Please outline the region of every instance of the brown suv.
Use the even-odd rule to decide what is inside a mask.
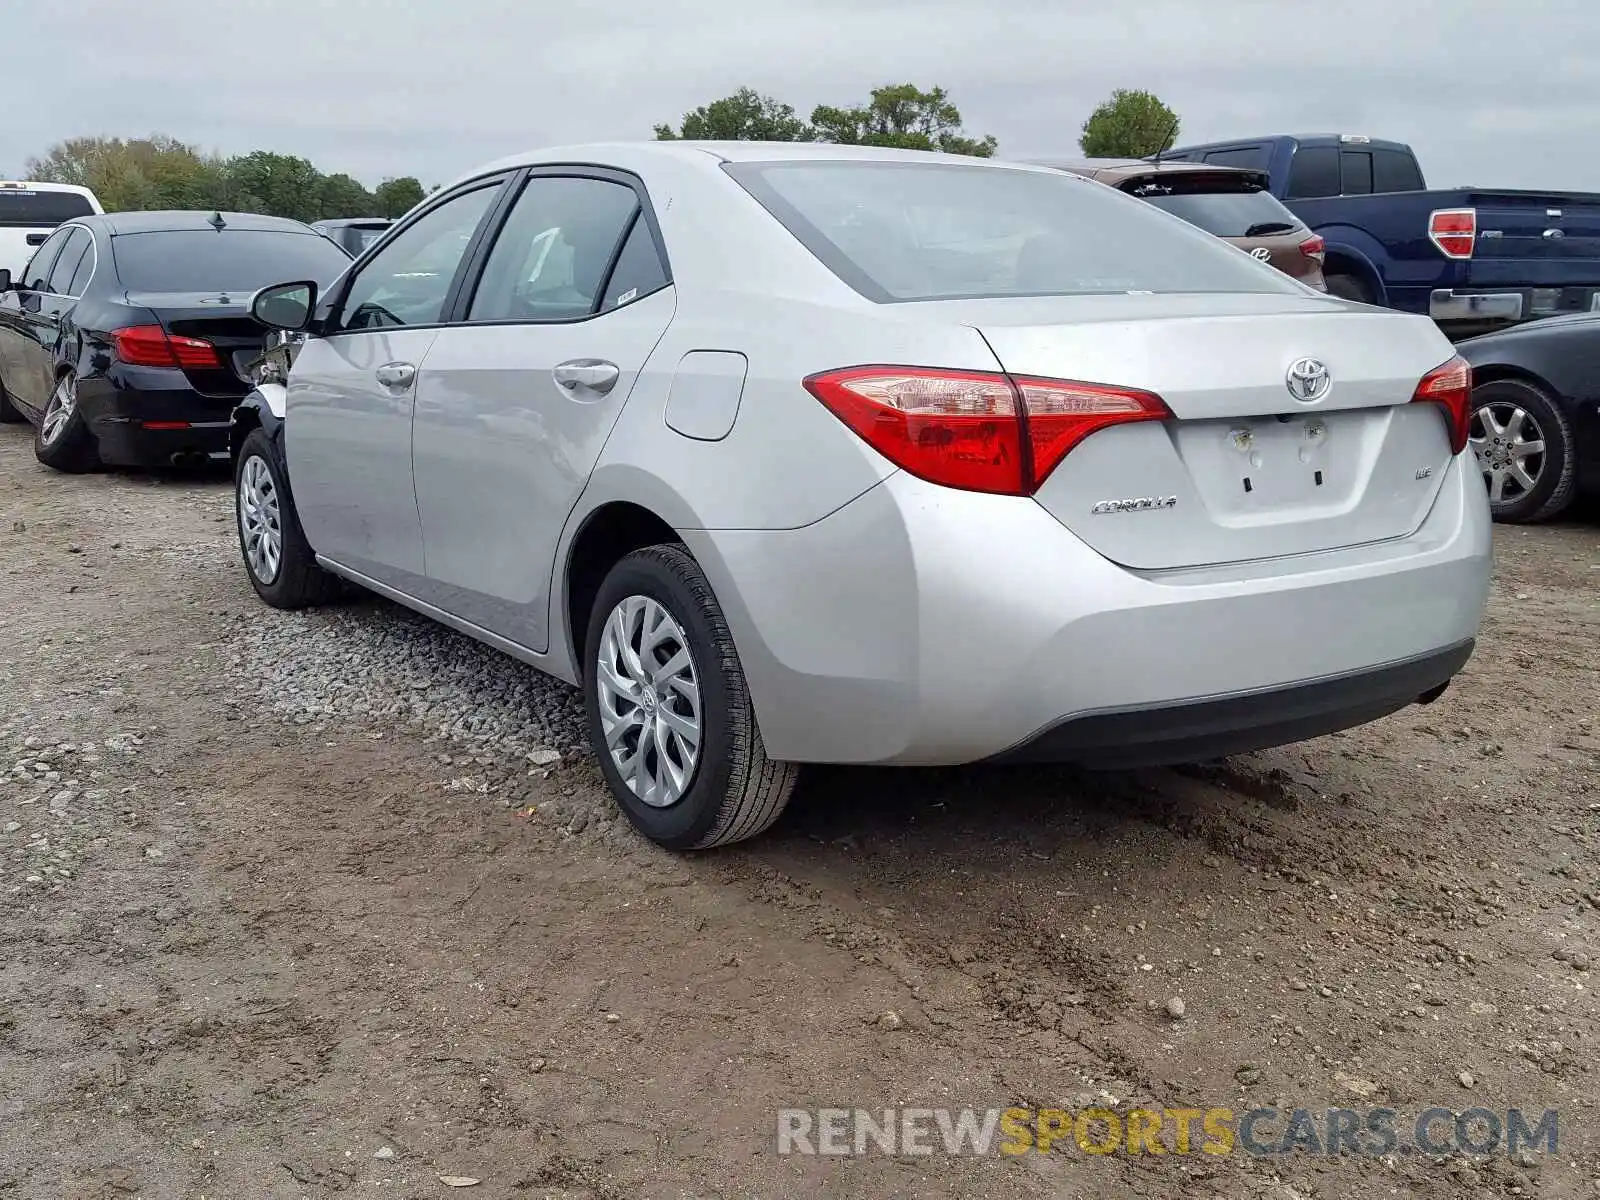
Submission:
[[[1315,288],[1326,291],[1323,275],[1324,242],[1267,191],[1268,179],[1264,172],[1196,163],[1135,161],[1076,161],[1034,160],[1036,165],[1044,165],[1092,178],[1152,203],[1233,244]]]

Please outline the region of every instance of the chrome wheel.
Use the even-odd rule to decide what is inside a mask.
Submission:
[[[279,497],[268,465],[260,456],[252,455],[242,464],[237,491],[237,501],[242,543],[249,568],[261,583],[270,584],[276,579],[281,563],[283,543]]]
[[[48,446],[59,440],[69,424],[76,408],[75,378],[69,374],[61,378],[43,415],[40,428],[40,439],[42,444]]]
[[[691,785],[699,756],[702,731],[700,693],[695,666],[685,632],[668,610],[653,598],[633,594],[615,605],[603,627],[595,676],[601,724],[607,749],[624,784],[646,805],[663,809],[677,802]]]
[[[1545,458],[1544,434],[1535,418],[1512,401],[1496,399],[1481,405],[1473,414],[1469,441],[1485,479],[1492,503],[1508,503],[1521,499],[1534,489],[1544,468]]]

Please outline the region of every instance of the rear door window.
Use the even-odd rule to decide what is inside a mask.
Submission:
[[[1343,151],[1341,155],[1341,194],[1346,195],[1364,195],[1373,193],[1373,162],[1371,153],[1366,151]]]
[[[75,297],[81,297],[86,289],[97,265],[97,248],[91,234],[85,251],[68,285],[68,293]]]
[[[87,231],[80,227],[73,227],[61,252],[51,270],[46,289],[55,295],[66,296],[76,295],[69,286],[79,266],[89,251],[92,239]]]
[[[1290,199],[1327,197],[1340,195],[1340,172],[1339,153],[1334,147],[1300,147],[1292,158],[1286,194]]]
[[[596,311],[606,274],[640,204],[634,190],[620,183],[583,176],[534,176],[528,180],[495,240],[469,308],[469,321],[558,321],[587,317]]]
[[[1373,179],[1372,190],[1378,193],[1386,193],[1423,190],[1424,185],[1420,170],[1414,158],[1406,152],[1392,149],[1375,149],[1371,151]]]
[[[47,190],[0,188],[0,227],[52,228],[72,219],[93,214],[93,209],[88,199],[78,193]]]
[[[642,210],[634,219],[632,229],[621,250],[598,311],[604,312],[644,297],[668,285],[669,279],[649,224]]]

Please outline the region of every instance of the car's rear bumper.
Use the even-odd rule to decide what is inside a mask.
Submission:
[[[945,765],[1006,756],[1103,763],[1142,741],[1128,761],[1182,761],[1324,733],[1382,715],[1449,680],[1476,634],[1490,575],[1491,527],[1480,479],[1457,457],[1423,526],[1409,537],[1355,548],[1253,563],[1167,572],[1129,572],[1090,550],[1032,500],[953,492],[899,473],[820,522],[790,531],[686,531],[683,536],[709,575],[738,647],[767,751],[774,759]]]
[[[226,462],[229,457],[229,429],[233,398],[204,396],[186,387],[137,387],[129,383],[162,383],[165,379],[132,380],[120,377],[114,384],[106,379],[80,380],[78,401],[97,443],[101,461],[107,465],[157,467],[209,461]],[[141,376],[183,376],[177,371],[145,370]]]
[[[1000,761],[1020,763],[1071,761],[1094,767],[1117,768],[1194,761],[1275,746],[1326,734],[1382,717],[1417,702],[1435,700],[1472,654],[1472,640],[1411,659],[1319,680],[1176,703],[1085,713],[1066,719],[996,757]]]

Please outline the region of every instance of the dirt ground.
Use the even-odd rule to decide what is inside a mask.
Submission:
[[[0,1197],[679,1197],[1571,1197],[1600,1195],[1595,959],[1600,958],[1600,656],[1600,526],[1592,513],[1553,528],[1497,530],[1498,578],[1476,656],[1442,700],[1354,732],[1203,768],[1097,775],[1066,771],[818,772],[770,837],[725,852],[682,858],[659,852],[604,815],[597,773],[584,761],[530,776],[525,763],[469,760],[411,727],[286,724],[244,700],[228,652],[243,623],[285,620],[257,603],[237,563],[226,482],[119,475],[65,478],[35,465],[25,426],[0,435]],[[1087,1155],[1069,1139],[1047,1154],[830,1158],[778,1155],[774,1116],[781,1107],[1221,1107],[1560,1110],[1559,1150],[1518,1156]]]

